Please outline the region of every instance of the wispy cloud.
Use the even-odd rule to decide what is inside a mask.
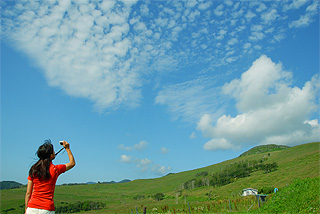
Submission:
[[[303,16],[302,14],[298,20],[295,20],[290,23],[289,22],[289,27],[292,28],[306,27],[307,26],[314,21],[313,18],[318,12],[319,8],[319,1],[314,1],[313,3],[306,8],[306,12]],[[302,2],[303,4],[306,2]]]
[[[160,166],[162,165],[158,164],[156,164],[158,165],[154,165],[152,168],[152,171],[158,175],[164,175],[168,173],[169,171],[170,173],[171,167]]]
[[[97,109],[112,108],[116,107],[120,104],[126,104],[130,106],[136,106],[140,98],[140,92],[138,88],[140,84],[138,72],[130,72],[130,68],[135,61],[135,57],[132,51],[132,40],[128,38],[129,26],[127,22],[131,9],[129,3],[122,4],[118,2],[102,2],[94,5],[85,1],[79,1],[71,3],[71,1],[38,1],[36,2],[26,2],[22,4],[17,3],[13,8],[8,7],[4,11],[5,23],[2,29],[3,34],[13,39],[17,47],[25,52],[31,57],[35,59],[37,64],[44,70],[48,83],[52,86],[61,88],[72,96],[88,98],[94,102]],[[120,5],[122,9],[114,12]]]
[[[192,133],[189,138],[191,139],[195,139],[197,137],[195,132],[192,132]]]
[[[152,161],[147,158],[143,158],[145,159],[136,159],[136,161],[137,167],[141,169],[142,172],[147,171],[152,163]]]
[[[156,104],[160,104],[168,106],[174,120],[183,120],[189,122],[194,122],[200,119],[201,116],[206,113],[212,113],[215,111],[221,113],[222,109],[218,110],[220,105],[223,100],[218,98],[220,89],[217,87],[213,87],[215,81],[211,78],[202,78],[191,81],[189,81],[178,84],[165,87],[160,91],[155,100]]]
[[[286,11],[293,9],[298,9],[302,6],[306,4],[309,1],[307,0],[293,0],[291,3],[284,5],[283,10]]]
[[[270,10],[262,14],[261,17],[264,23],[267,24],[271,25],[279,16],[277,10],[275,9],[270,9]]]
[[[163,74],[180,72],[187,66],[201,64],[208,68],[215,68],[233,63],[239,60],[247,54],[257,53],[256,47],[260,47],[261,51],[268,49],[268,42],[272,45],[285,37],[289,27],[294,28],[306,26],[313,22],[318,12],[318,1],[274,1],[268,2],[234,1],[205,1],[200,3],[196,1],[155,1],[151,4],[147,1],[126,0],[122,1],[93,1],[89,0],[77,1],[70,0],[58,1],[47,1],[3,2],[1,6],[2,12],[2,22],[1,31],[4,39],[9,41],[32,58],[36,64],[42,68],[49,84],[54,87],[60,88],[71,96],[87,98],[93,102],[97,110],[115,109],[121,106],[138,107],[141,101],[143,87],[153,81],[161,81]],[[263,31],[250,28],[255,23],[263,23]],[[306,8],[304,13],[298,18],[291,12]],[[275,37],[271,34],[266,33],[269,29],[282,33]],[[247,46],[248,42],[239,38],[249,38],[252,46]],[[200,68],[197,72],[202,74],[208,71]],[[246,44],[246,52],[241,48]]]
[[[122,155],[121,156],[120,162],[127,163],[131,163],[132,160],[131,157],[132,156]]]
[[[146,149],[148,145],[148,142],[144,141],[140,141],[139,143],[132,145],[134,146],[129,147],[122,144],[121,143],[118,147],[118,149],[128,151],[132,151],[134,150],[141,151]]]
[[[319,0],[269,1],[260,2],[250,1],[155,1],[151,3],[147,1],[93,1],[89,0],[77,1],[70,0],[60,1],[47,1],[1,2],[2,20],[1,31],[4,40],[9,42],[25,53],[43,70],[49,85],[60,88],[71,96],[82,97],[91,100],[98,111],[111,110],[124,106],[129,107],[138,107],[143,97],[142,88],[149,84],[153,84],[156,91],[155,103],[165,105],[174,119],[194,123],[198,122],[198,129],[211,138],[205,149],[231,148],[237,138],[240,143],[249,139],[261,142],[271,142],[277,139],[288,145],[290,139],[313,139],[318,136],[314,130],[318,130],[318,125],[315,120],[309,119],[306,114],[314,111],[314,87],[317,83],[315,79],[308,81],[303,88],[290,87],[290,73],[283,70],[280,64],[275,64],[265,55],[255,61],[250,69],[242,74],[242,78],[231,81],[222,87],[224,80],[233,72],[230,66],[244,58],[257,57],[273,48],[275,44],[292,35],[290,30],[308,26],[315,20],[319,12]],[[239,115],[235,116],[225,115],[227,95],[234,98]],[[126,151],[141,150],[146,148],[147,143],[143,141],[133,146],[119,145],[119,149]],[[122,156],[122,162],[133,162],[132,156]],[[252,78],[261,84],[248,84]],[[284,115],[287,120],[279,120]],[[262,125],[257,121],[267,121]],[[259,74],[256,67],[262,68]],[[184,76],[179,80],[176,75]],[[269,121],[266,117],[275,119]]]
[[[133,164],[142,172],[151,172],[157,175],[159,175],[161,176],[167,173],[171,170],[171,167],[169,165],[168,167],[155,163],[151,160],[147,158],[132,158],[131,156],[125,155],[121,155],[120,160],[120,162],[127,164]]]
[[[161,150],[162,155],[163,154],[167,154],[169,151],[169,149],[165,147],[162,147]]]
[[[167,167],[154,162],[154,161],[148,158],[135,158],[135,157],[131,155],[124,154],[120,156],[120,160],[118,160],[122,163],[128,164],[132,164],[142,172],[151,172],[156,174],[157,175],[163,175],[167,173],[167,172],[171,170],[170,166]],[[122,144],[118,145],[118,149],[126,151],[129,153],[137,152],[146,150],[148,147],[148,143],[145,141],[140,141],[139,143],[135,144],[132,146],[126,146]],[[161,154],[166,155],[169,151],[169,149],[165,147],[161,147]]]

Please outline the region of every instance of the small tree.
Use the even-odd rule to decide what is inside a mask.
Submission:
[[[262,164],[262,169],[263,169],[265,173],[269,173],[277,170],[278,166],[279,165],[275,162],[272,163]]]
[[[164,194],[162,193],[157,193],[153,195],[153,199],[157,200],[155,201],[160,201],[164,199]]]

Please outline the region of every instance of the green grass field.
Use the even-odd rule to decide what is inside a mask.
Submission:
[[[256,198],[253,196],[242,197],[241,194],[243,189],[251,187],[257,189],[264,187],[276,187],[280,190],[293,183],[297,179],[316,178],[320,178],[320,142],[305,144],[282,150],[250,155],[236,158],[213,165],[194,170],[168,175],[160,178],[135,180],[127,183],[109,184],[76,185],[72,186],[57,186],[55,192],[55,203],[56,207],[63,206],[79,202],[92,201],[105,203],[105,208],[98,210],[92,210],[86,212],[88,213],[136,213],[136,211],[143,214],[143,208],[147,207],[147,213],[190,213],[212,213],[217,213],[234,212],[260,212]],[[278,162],[278,169],[270,173],[265,173],[261,171],[254,172],[248,177],[236,179],[235,182],[220,187],[206,186],[191,189],[180,189],[183,183],[195,178],[197,173],[205,171],[210,174],[219,172],[227,167],[231,164],[247,160],[261,160],[263,158],[265,163]],[[24,209],[24,199],[26,188],[6,190],[1,190],[1,213],[21,213]],[[153,196],[157,193],[164,193],[164,200],[156,201]],[[319,189],[315,189],[305,190],[315,192],[315,205],[319,197]],[[273,198],[272,193],[268,197]],[[313,210],[320,210],[319,207]],[[80,213],[87,213],[83,211]]]

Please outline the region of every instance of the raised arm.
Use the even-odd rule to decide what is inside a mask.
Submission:
[[[75,165],[76,164],[75,161],[74,157],[70,149],[70,144],[68,142],[64,141],[63,142],[63,146],[66,150],[68,154],[69,159],[69,163],[65,164],[66,166],[66,171],[67,171],[73,168]]]

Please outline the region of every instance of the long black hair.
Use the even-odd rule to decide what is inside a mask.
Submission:
[[[39,158],[39,160],[30,168],[29,172],[29,176],[32,178],[36,177],[39,179],[47,179],[51,178],[49,169],[51,161],[51,153],[52,155],[54,151],[53,146],[51,143],[51,142],[50,138],[49,140],[45,140],[45,143],[39,147],[37,152],[36,153]]]

